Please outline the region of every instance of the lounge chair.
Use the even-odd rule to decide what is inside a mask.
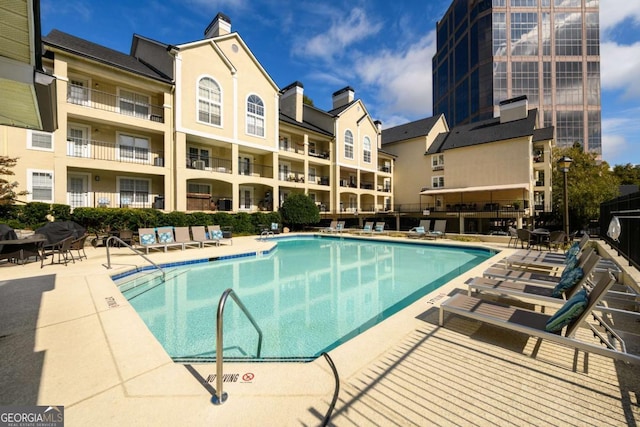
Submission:
[[[386,234],[385,227],[385,222],[376,222],[373,229],[373,232],[377,234]]]
[[[567,299],[574,295],[578,290],[584,288],[594,271],[600,257],[593,253],[585,263],[583,267],[583,272],[582,276],[567,279],[556,284],[552,283],[543,284],[493,279],[482,277],[478,277],[471,279],[466,282],[468,286],[468,296],[474,291],[480,293],[488,293],[528,301],[542,305],[559,305],[564,303],[563,297]]]
[[[232,233],[223,231],[219,225],[208,225],[207,228],[209,234],[209,238],[214,239],[218,239],[220,243],[227,243],[231,245],[233,244],[231,234]]]
[[[407,237],[412,238],[422,238],[427,236],[425,235],[429,232],[431,224],[431,220],[420,220],[419,225],[410,229],[407,234]]]
[[[175,227],[174,229],[175,241],[178,243],[182,243],[184,249],[188,247],[195,247],[202,248],[202,242],[191,239],[189,232],[189,227]]]
[[[332,233],[338,231],[336,230],[337,228],[338,222],[337,220],[333,220],[328,227],[326,227],[320,230],[320,231],[324,232],[328,232]]]
[[[208,246],[206,245],[213,246],[211,245],[220,246],[220,238],[211,238],[208,236],[204,226],[191,226],[191,230],[193,238],[193,240],[200,243],[201,247]]]
[[[565,268],[568,262],[570,263],[576,260],[579,262],[595,250],[593,247],[587,247],[585,250],[575,255],[568,258],[546,258],[542,257],[530,258],[514,256],[510,256],[506,258],[501,262],[493,265],[493,267],[504,266],[511,269],[537,269],[541,270],[560,269]]]
[[[582,254],[577,265],[573,265],[565,266],[564,269],[546,270],[505,268],[493,266],[485,270],[482,275],[491,279],[508,280],[513,280],[517,282],[524,282],[555,286],[567,274],[575,274],[576,267],[580,267],[584,272],[584,267],[587,261],[591,260],[591,256],[598,256],[591,250]],[[596,265],[600,257],[598,257],[595,261]]]
[[[443,238],[446,236],[446,220],[435,220],[434,227],[435,228],[431,231],[427,232],[426,237],[428,238],[432,238],[437,239],[438,237]]]
[[[547,251],[529,250],[519,250],[506,259],[522,260],[523,261],[532,262],[538,260],[546,262],[560,263],[564,263],[568,254],[578,255],[581,251],[582,252],[589,241],[589,237],[586,233],[579,242],[574,242],[567,250],[564,254],[556,253],[552,253]]]
[[[338,221],[338,223],[336,227],[336,231],[339,233],[343,233],[341,232],[344,231],[345,227],[345,221]]]
[[[583,290],[570,299],[553,315],[542,313],[521,308],[487,301],[460,293],[453,296],[441,304],[440,308],[439,325],[444,326],[444,316],[446,312],[525,334],[589,353],[597,354],[636,364],[640,363],[640,356],[627,353],[623,340],[604,322],[593,311],[596,305],[602,297],[611,287],[616,280],[609,272],[604,274],[585,298]],[[575,338],[576,331],[584,322],[598,339],[599,344],[582,341]],[[598,322],[598,327],[585,322],[592,314]],[[559,327],[560,330],[550,331]],[[560,334],[564,330],[564,335]]]
[[[374,225],[374,222],[365,222],[365,224],[362,229],[358,231],[358,234],[372,234]]]
[[[169,247],[183,247],[182,243],[176,243],[174,239],[172,227],[161,227],[157,229],[157,236],[156,234],[156,230],[152,228],[141,228],[138,230],[139,234],[140,244],[145,250],[148,255],[150,249],[159,250],[163,250],[165,253]]]

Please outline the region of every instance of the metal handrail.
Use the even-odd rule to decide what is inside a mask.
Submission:
[[[166,280],[166,271],[143,254],[139,251],[128,244],[116,236],[110,236],[106,241],[105,245],[107,254],[107,265],[103,264],[107,269],[111,269],[110,254],[109,250],[111,241],[117,241],[119,244],[129,248],[136,254],[140,256],[145,260],[151,264],[156,268],[162,273],[163,280]]]
[[[224,403],[228,396],[223,391],[223,317],[226,300],[230,296],[242,310],[257,331],[259,336],[258,345],[257,357],[260,357],[262,341],[263,336],[262,331],[246,307],[232,289],[229,288],[223,292],[218,305],[216,324],[216,387],[214,396],[212,398],[212,402],[217,405]]]

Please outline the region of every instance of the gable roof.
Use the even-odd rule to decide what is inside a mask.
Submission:
[[[382,134],[382,145],[415,138],[427,135],[443,115],[440,115],[422,119],[412,122],[386,129],[383,129]]]
[[[171,83],[171,80],[166,76],[157,72],[132,56],[97,44],[74,36],[64,32],[54,29],[43,39],[44,44],[80,56],[105,64],[130,72],[164,82]]]
[[[309,130],[314,132],[333,137],[333,133],[326,131],[326,130],[314,125],[307,121],[298,122],[293,118],[281,112],[279,114],[279,120],[284,123]]]
[[[442,152],[447,150],[494,142],[516,138],[534,135],[537,115],[537,109],[531,109],[528,113],[527,117],[522,119],[501,123],[499,117],[454,127],[449,132],[440,134],[429,148],[426,154],[433,154]]]

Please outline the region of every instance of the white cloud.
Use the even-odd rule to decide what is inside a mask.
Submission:
[[[380,110],[376,113],[386,116],[390,114],[414,116],[427,116],[431,114],[432,106],[431,62],[436,49],[435,31],[432,31],[404,50],[398,52],[387,49],[380,52],[375,52],[368,57],[358,59],[355,70],[364,83],[372,87],[370,90],[375,93],[376,100],[380,105]]]
[[[332,24],[327,28],[325,32],[318,34],[294,47],[294,54],[305,57],[311,57],[323,59],[329,62],[352,45],[378,33],[382,27],[381,23],[374,22],[369,18],[364,10],[360,8],[353,8],[346,18],[341,16],[333,19]]]
[[[607,39],[607,33],[615,29],[618,24],[627,19],[631,19],[636,25],[640,24],[640,2],[632,0],[600,0],[600,26],[604,36],[603,39]]]
[[[601,81],[603,90],[621,90],[625,97],[636,97],[640,96],[640,85],[637,84],[637,79],[640,74],[640,41],[627,45],[623,45],[612,42],[605,42],[600,45],[601,57]]]
[[[602,148],[603,150],[602,157],[612,165],[632,163],[640,163],[635,153],[638,153],[639,149],[640,140],[635,136],[640,134],[640,124],[637,119],[637,116],[640,112],[640,106],[635,108],[616,112],[616,117],[612,118],[602,118]]]

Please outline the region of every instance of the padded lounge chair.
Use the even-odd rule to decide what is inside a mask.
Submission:
[[[207,229],[209,234],[209,238],[214,238],[219,239],[219,243],[227,243],[232,245],[233,243],[230,231],[227,235],[224,231],[223,231],[219,225],[211,225],[207,227]]]
[[[432,238],[436,239],[440,237],[440,238],[444,238],[446,235],[446,220],[435,220],[434,227],[435,228],[431,231],[427,232],[426,238]]]
[[[547,251],[529,250],[517,250],[514,254],[507,258],[508,259],[521,260],[526,262],[530,262],[539,260],[540,261],[559,264],[564,263],[567,254],[553,253]],[[576,249],[569,249],[573,251],[577,250],[578,254],[583,251],[589,241],[589,237],[586,233],[578,243]]]
[[[568,260],[565,258],[549,258],[541,257],[531,258],[515,256],[512,255],[506,258],[501,262],[493,265],[496,266],[505,266],[512,269],[538,269],[542,270],[547,269],[563,269]],[[588,247],[576,255],[576,259],[579,261],[594,251],[594,247]]]
[[[412,238],[421,238],[426,237],[426,235],[429,231],[431,224],[431,220],[420,220],[419,226],[411,228],[407,234],[407,237]]]
[[[601,298],[611,287],[616,280],[611,274],[607,273],[603,275],[588,295],[584,310],[564,327],[565,333],[548,332],[546,327],[553,315],[528,310],[521,308],[487,301],[460,293],[453,296],[441,304],[440,308],[439,325],[444,326],[444,316],[446,312],[525,334],[539,339],[543,339],[589,353],[597,354],[640,365],[640,356],[627,353],[623,340],[605,323],[592,311]],[[584,322],[599,340],[599,344],[582,341],[575,338],[576,331]],[[572,297],[557,313],[567,313],[570,306],[575,303]],[[585,322],[591,314],[598,320],[599,328]],[[604,328],[606,332],[602,332],[600,328]]]
[[[333,220],[328,227],[324,227],[326,228],[319,230],[323,232],[328,232],[332,233],[338,231],[336,230],[337,228],[338,222],[337,220]]]
[[[372,234],[374,226],[374,222],[365,222],[365,224],[362,229],[358,231],[358,234]]]
[[[175,242],[183,244],[183,248],[190,247],[196,247],[198,248],[202,247],[202,243],[196,240],[192,240],[190,236],[188,227],[174,227]]]
[[[141,228],[138,230],[139,234],[140,244],[145,250],[147,255],[151,249],[167,251],[168,247],[183,247],[182,243],[176,243],[174,240],[172,227],[162,227],[157,229],[157,237],[156,234],[156,230],[152,228]]]
[[[503,264],[495,264],[483,272],[484,277],[499,279],[505,279],[517,281],[522,281],[534,283],[548,284],[552,282],[559,283],[561,276],[561,272],[565,269],[547,270],[535,268],[535,266],[529,266],[532,268],[510,268]],[[578,259],[578,266],[583,267],[586,262],[593,253],[593,248],[587,248]]]
[[[388,233],[385,231],[385,222],[376,222],[374,226],[373,232],[377,234],[384,234]]]
[[[481,293],[488,293],[528,301],[542,305],[559,305],[565,302],[561,297],[554,297],[554,287],[549,284],[539,284],[506,280],[491,279],[483,277],[476,277],[466,282],[468,286],[468,296],[474,291]],[[595,269],[595,267],[600,258],[597,254],[592,254],[583,266],[583,275],[575,284],[560,293],[567,299],[574,295],[579,290],[584,288]]]
[[[340,233],[345,230],[345,221],[338,221],[338,223],[336,229],[337,232]]]
[[[200,243],[202,247],[209,245],[210,246],[214,245],[219,246],[220,244],[220,239],[212,238],[208,237],[204,226],[191,226],[191,233],[192,231],[193,240]]]
[[[157,229],[158,243],[165,245],[165,253],[168,248],[176,248],[178,247],[184,251],[185,247],[183,243],[176,242],[174,232],[174,227],[158,227]]]

